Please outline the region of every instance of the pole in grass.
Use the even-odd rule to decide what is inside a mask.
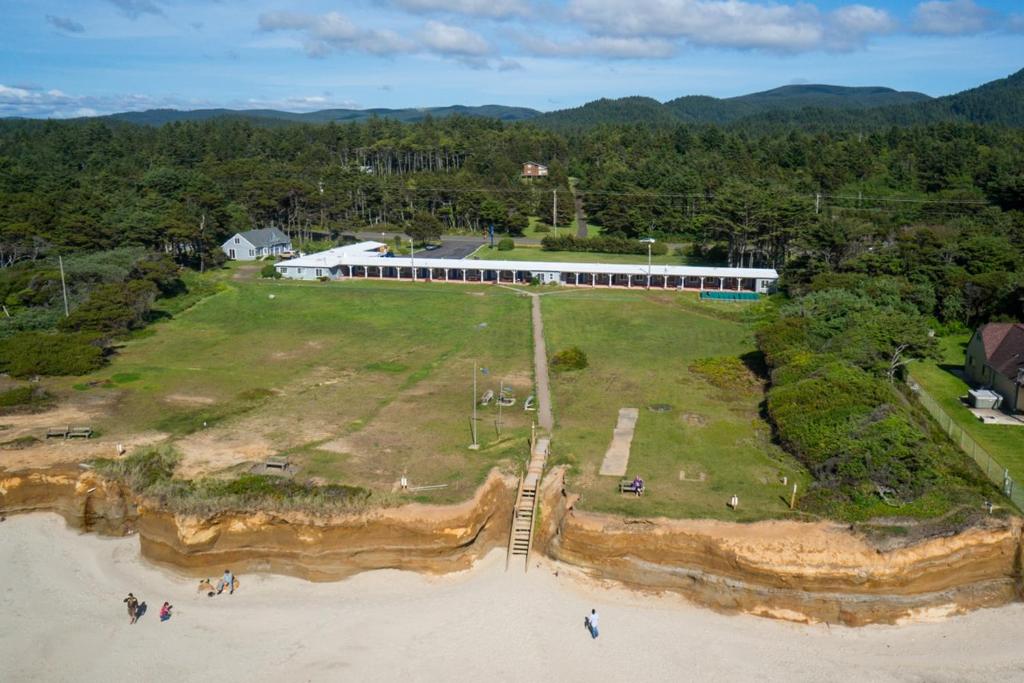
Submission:
[[[472,444],[468,448],[472,450],[479,450],[479,445],[477,439],[477,364],[474,360],[473,377],[472,417],[471,420]]]
[[[650,289],[651,282],[652,260],[652,245],[656,240],[653,238],[648,237],[640,240],[641,243],[645,243],[647,246],[647,251],[648,259],[647,270],[646,289]]]

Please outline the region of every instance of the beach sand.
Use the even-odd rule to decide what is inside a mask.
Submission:
[[[110,539],[74,532],[57,516],[42,514],[10,517],[0,527],[0,681],[365,681],[369,680],[482,681],[749,681],[906,681],[1021,680],[1024,676],[1024,652],[1019,644],[1024,624],[1024,605],[1013,605],[929,623],[854,629],[821,625],[807,626],[753,617],[722,615],[687,604],[678,597],[647,595],[596,583],[554,564],[504,572],[504,551],[495,551],[468,572],[438,577],[388,570],[365,573],[340,583],[316,583],[273,575],[242,575],[239,593],[211,598],[195,593],[196,582],[150,564],[140,557],[137,538]],[[132,627],[121,599],[130,591],[148,604],[148,613]],[[601,613],[601,637],[593,641],[583,627],[583,617],[593,606]],[[164,599],[176,605],[172,620],[160,624],[157,614]]]

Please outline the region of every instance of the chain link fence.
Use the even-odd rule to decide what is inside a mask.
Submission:
[[[962,451],[972,458],[986,475],[1019,509],[1024,510],[1024,490],[1018,490],[1008,470],[969,435],[953,419],[916,381],[910,379],[909,384],[921,403]]]

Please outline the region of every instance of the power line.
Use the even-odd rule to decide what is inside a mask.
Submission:
[[[815,200],[816,198],[865,202],[878,202],[920,204],[938,204],[992,206],[990,201],[983,199],[956,199],[892,197],[863,195],[845,195],[821,193],[768,193],[774,196]],[[576,195],[640,197],[645,198],[670,198],[699,199],[714,201],[717,196],[713,193],[672,193],[648,191],[623,191],[577,190]],[[528,188],[415,188],[396,187],[387,189],[398,192],[467,194],[472,193],[503,194],[534,194],[535,190]]]

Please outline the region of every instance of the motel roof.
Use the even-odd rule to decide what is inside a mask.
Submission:
[[[345,259],[352,256],[358,256],[375,261],[380,256],[374,255],[368,257],[367,252],[375,251],[388,245],[380,242],[370,241],[365,241],[354,244],[333,248],[320,252],[305,255],[295,258],[278,262],[276,266],[332,268],[343,263],[349,263]]]
[[[415,267],[419,268],[517,271],[542,272],[620,274],[646,275],[648,271],[647,263],[619,264],[536,261],[515,261],[493,260],[395,257],[382,260],[380,255],[366,253],[387,245],[370,241],[328,250],[277,263],[278,267],[311,267],[332,268],[336,266],[381,266],[399,268]],[[652,276],[715,277],[778,280],[778,274],[775,269],[733,268],[698,266],[675,266],[654,264],[649,271]]]

